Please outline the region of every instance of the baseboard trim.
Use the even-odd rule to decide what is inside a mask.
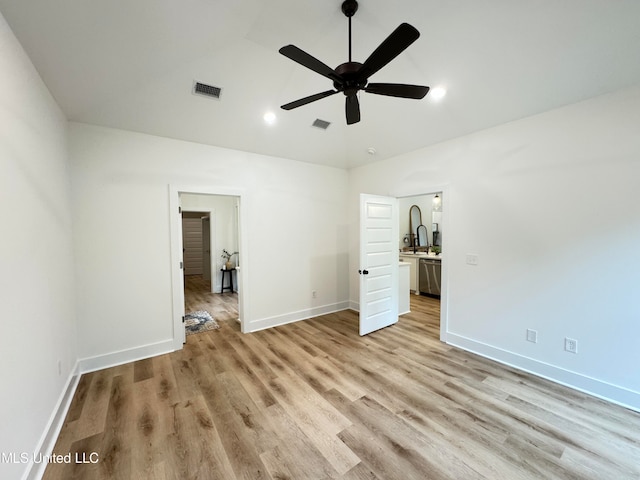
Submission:
[[[61,430],[75,392],[80,379],[79,366],[77,361],[65,384],[65,386],[56,404],[36,449],[27,468],[22,478],[24,480],[36,480],[41,479],[47,466],[47,462],[42,462],[36,463],[34,459],[46,457],[52,453]]]
[[[173,339],[152,344],[148,344],[130,349],[118,351],[92,357],[84,358],[79,360],[79,369],[81,373],[87,373],[144,359],[168,353],[175,351]]]
[[[632,410],[640,412],[640,393],[575,372],[563,369],[559,367],[504,350],[452,333],[447,331],[446,338],[446,343],[486,358],[546,379]]]
[[[248,333],[291,323],[327,314],[345,310],[349,308],[349,302],[346,301],[336,303],[293,312],[287,314],[270,317],[253,321],[246,325],[245,326]]]

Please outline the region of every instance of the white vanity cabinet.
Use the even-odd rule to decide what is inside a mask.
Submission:
[[[418,276],[419,272],[418,267],[418,256],[411,254],[404,254],[400,253],[400,261],[408,263],[410,267],[409,290],[419,295],[419,285]]]
[[[398,315],[402,315],[410,312],[410,290],[409,286],[410,282],[410,264],[407,262],[399,262],[398,298]]]

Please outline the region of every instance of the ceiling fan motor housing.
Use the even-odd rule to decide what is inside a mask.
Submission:
[[[344,63],[335,68],[335,72],[339,74],[344,81],[342,84],[334,81],[334,88],[339,91],[343,91],[345,95],[350,95],[365,87],[367,83],[367,79],[360,79],[358,73],[362,65],[361,63],[352,61]]]
[[[342,4],[342,11],[347,17],[351,17],[357,12],[358,8],[358,2],[355,0],[345,0]]]

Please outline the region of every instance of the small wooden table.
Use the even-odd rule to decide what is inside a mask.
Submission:
[[[235,271],[235,267],[231,269],[221,269],[222,274],[221,285],[221,294],[227,289],[231,291],[232,293],[234,292],[233,279],[233,271]],[[225,287],[224,285],[225,281],[226,273],[228,273],[229,279],[229,286]]]

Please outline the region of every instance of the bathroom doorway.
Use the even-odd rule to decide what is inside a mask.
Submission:
[[[445,341],[447,328],[447,307],[448,303],[446,238],[446,211],[448,192],[446,187],[428,188],[422,192],[403,196],[397,196],[399,205],[399,235],[398,244],[401,259],[410,263],[410,301],[412,310],[439,311],[439,323],[438,327],[441,341]]]

